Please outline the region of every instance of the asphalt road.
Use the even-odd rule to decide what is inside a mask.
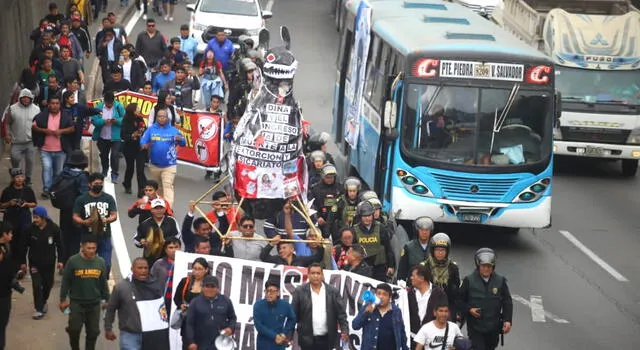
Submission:
[[[502,233],[470,226],[443,227],[453,238],[453,256],[465,275],[473,269],[473,252],[483,246],[493,247],[498,253],[497,271],[508,277],[515,304],[514,329],[505,339],[506,348],[524,350],[571,348],[578,349],[634,349],[640,342],[640,266],[637,252],[640,247],[640,224],[636,217],[640,199],[633,193],[640,190],[638,179],[624,179],[619,174],[619,164],[562,158],[556,160],[557,167],[554,182],[553,228],[544,230],[523,230],[518,234]],[[313,129],[329,131],[331,124],[331,110],[338,38],[330,12],[330,0],[276,0],[272,8],[274,15],[268,26],[276,32],[279,25],[288,25],[292,36],[292,50],[300,63],[295,82],[295,95],[301,101],[306,119],[312,122]],[[181,220],[186,211],[188,201],[195,199],[213,184],[203,180],[203,171],[181,166],[176,181],[175,211]],[[158,29],[168,37],[177,35],[180,23],[188,23],[189,16],[182,3],[177,9],[173,24],[158,20]],[[140,255],[140,250],[134,247],[129,238],[136,228],[137,220],[127,218],[121,210],[122,225],[131,258]],[[124,194],[122,186],[116,185],[118,204],[122,208],[136,200],[133,196]],[[140,20],[131,33],[133,39],[144,28]],[[590,253],[578,248],[574,240],[579,241]]]

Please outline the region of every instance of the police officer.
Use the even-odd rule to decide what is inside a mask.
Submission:
[[[332,164],[335,164],[334,160],[331,154],[327,153],[327,144],[330,139],[330,135],[324,131],[319,133],[315,133],[310,136],[306,143],[307,154],[308,153],[319,150],[319,151],[323,151],[326,155],[326,161]]]
[[[354,226],[354,230],[356,237],[356,242],[362,246],[366,252],[366,260],[369,265],[373,266],[373,278],[383,282],[388,280],[393,275],[395,268],[395,258],[390,244],[391,234],[388,229],[379,222],[375,221],[373,216],[374,212],[374,208],[367,200],[358,204],[357,213],[360,218],[360,222]]]
[[[337,200],[341,194],[342,186],[337,180],[337,171],[334,165],[327,163],[321,168],[322,180],[312,187],[310,193],[310,199],[314,199],[314,206],[318,212],[318,225],[322,231],[324,238],[328,237],[330,233],[329,220],[329,214],[331,209],[337,202]]]
[[[327,162],[326,154],[322,151],[318,150],[310,153],[307,159],[309,172],[308,177],[308,184],[310,187],[314,185],[319,182],[322,178],[321,171],[322,173],[322,168]]]
[[[506,278],[494,272],[496,257],[494,251],[489,248],[480,248],[474,255],[476,270],[464,278],[460,291],[460,303],[466,307],[468,334],[475,350],[493,350],[497,347],[499,340],[499,335],[508,333],[511,329],[513,309],[512,299],[507,284]]]
[[[424,216],[416,219],[413,224],[415,230],[417,234],[417,238],[406,243],[401,252],[401,256],[399,262],[398,271],[397,280],[404,280],[408,282],[409,275],[412,268],[424,261],[429,257],[429,243],[433,229],[434,224],[431,218]]]
[[[452,320],[461,320],[455,305],[458,299],[460,280],[459,269],[456,263],[450,259],[451,239],[447,234],[441,232],[432,236],[429,245],[429,257],[422,263],[431,271],[432,281],[436,286],[440,287],[446,292],[448,300],[450,301],[449,305],[450,315]]]
[[[337,234],[340,229],[344,227],[349,227],[354,225],[358,200],[358,194],[361,188],[361,181],[354,177],[350,177],[345,180],[344,187],[345,193],[340,196],[336,204],[331,209],[329,220],[331,227],[331,233],[334,240],[338,239]]]

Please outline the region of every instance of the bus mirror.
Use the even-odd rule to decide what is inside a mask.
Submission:
[[[562,96],[561,92],[557,91],[555,95],[555,117],[556,119],[560,119],[562,112]]]
[[[395,101],[388,100],[385,104],[384,115],[384,119],[383,123],[385,128],[390,129],[391,129],[395,128],[396,122],[397,105]]]

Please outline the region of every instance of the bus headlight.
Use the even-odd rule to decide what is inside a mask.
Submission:
[[[434,197],[434,196],[430,189],[415,176],[405,170],[399,169],[396,173],[401,182],[407,191],[419,196],[428,197]]]
[[[538,200],[541,196],[547,189],[551,182],[551,178],[545,178],[538,181],[525,189],[519,193],[513,201],[515,203],[532,202]]]
[[[632,130],[627,140],[627,143],[630,144],[640,144],[640,129],[636,129],[638,128]]]

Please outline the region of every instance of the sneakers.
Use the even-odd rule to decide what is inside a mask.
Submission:
[[[168,21],[171,22],[175,21],[174,20],[174,18],[173,17],[169,17]]]
[[[164,18],[165,21],[168,21],[169,20],[169,16],[167,15],[165,15]]]
[[[45,315],[41,312],[37,311],[33,313],[32,318],[35,320],[41,320],[44,316]]]
[[[118,175],[116,174],[112,174],[111,177],[111,181],[113,184],[117,184],[118,182]]]

